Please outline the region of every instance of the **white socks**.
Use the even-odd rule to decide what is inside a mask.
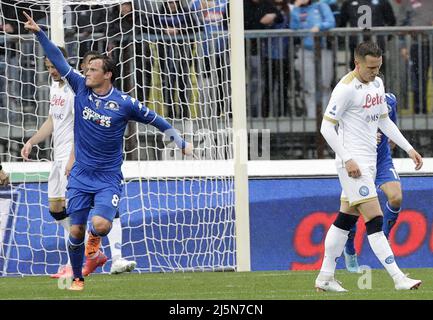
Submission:
[[[338,228],[333,223],[327,233],[325,240],[325,253],[320,272],[318,278],[320,280],[328,280],[333,278],[334,276],[337,260],[342,254],[348,237],[349,231]]]
[[[108,235],[107,236],[109,241],[112,259],[113,262],[122,256],[121,252],[122,236],[121,225],[120,218],[115,218],[112,223],[112,227]]]
[[[70,229],[70,219],[71,218],[67,217],[61,220],[56,220],[56,222],[62,226],[63,226],[64,230],[65,247],[67,250],[68,246],[69,237]],[[69,254],[68,255],[68,260],[67,265],[70,265],[70,261]]]
[[[392,278],[404,276],[403,272],[400,269],[397,265],[395,261],[393,252],[389,245],[388,241],[383,232],[384,231],[380,231],[369,235],[367,237],[371,247],[374,253]]]

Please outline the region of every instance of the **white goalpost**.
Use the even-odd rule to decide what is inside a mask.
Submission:
[[[246,123],[242,1],[222,0],[208,2],[184,0],[173,2],[162,0],[127,1],[123,0],[83,1],[68,0],[2,2],[1,11],[4,22],[13,24],[14,32],[0,34],[0,64],[4,58],[4,69],[0,69],[0,154],[4,168],[10,173],[13,185],[0,191],[0,276],[51,274],[68,259],[61,228],[48,213],[47,178],[51,163],[51,141],[46,141],[33,149],[31,162],[24,163],[19,154],[21,147],[37,130],[47,117],[49,108],[49,78],[44,66],[42,49],[33,36],[25,32],[20,21],[23,9],[29,11],[56,44],[67,49],[69,63],[78,70],[84,54],[91,50],[110,55],[116,62],[117,72],[114,85],[162,115],[194,145],[194,157],[185,157],[153,127],[135,123],[129,123],[124,139],[124,194],[120,202],[120,216],[122,227],[122,255],[137,261],[137,272],[210,271],[251,271],[250,260],[247,155],[248,146]],[[109,257],[109,247],[105,239],[102,245]],[[109,271],[109,262],[102,271]]]

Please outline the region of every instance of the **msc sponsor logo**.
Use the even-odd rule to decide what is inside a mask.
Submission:
[[[362,196],[367,196],[369,194],[369,190],[367,186],[361,186],[359,190],[359,194]]]
[[[366,118],[366,122],[368,123],[378,121],[380,118],[380,113],[376,113],[378,114],[367,115]]]
[[[64,118],[64,114],[60,113],[53,113],[52,116],[54,119],[59,120],[63,120]]]
[[[92,110],[88,107],[85,107],[82,114],[83,118],[83,119],[88,120],[94,122],[94,123],[107,128],[111,126],[111,117],[103,115],[101,115]]]

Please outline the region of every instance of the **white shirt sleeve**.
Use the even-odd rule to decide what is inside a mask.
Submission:
[[[324,119],[325,119],[335,124],[337,124],[341,117],[344,113],[350,104],[350,94],[351,92],[350,87],[340,82],[334,89],[331,96],[330,100],[324,114]]]
[[[407,152],[408,152],[413,148],[409,142],[407,140],[402,134],[394,122],[389,118],[388,114],[386,114],[379,119],[379,129],[391,140],[395,143],[401,148]]]
[[[327,142],[333,150],[344,163],[351,159],[352,159],[352,157],[350,153],[346,150],[340,141],[335,126],[332,122],[325,119],[324,118],[321,125],[321,129],[320,131],[323,136]]]

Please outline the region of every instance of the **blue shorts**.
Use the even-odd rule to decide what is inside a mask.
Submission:
[[[393,165],[392,160],[381,163],[379,165],[378,163],[375,184],[378,189],[379,188],[384,184],[388,182],[395,181],[399,181],[400,183],[400,178]]]
[[[71,225],[86,225],[89,215],[91,217],[95,215],[100,216],[112,222],[116,214],[123,188],[123,177],[121,171],[110,172],[89,170],[76,163],[73,167],[69,176],[66,194],[66,211],[70,219]]]

